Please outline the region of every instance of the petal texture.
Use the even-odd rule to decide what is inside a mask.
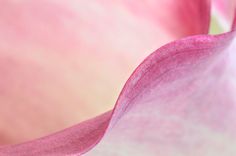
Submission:
[[[10,146],[0,149],[0,154],[14,155],[18,153],[22,156],[27,155],[66,155],[107,156],[116,156],[145,155],[154,156],[158,155],[173,156],[193,156],[197,155],[210,156],[221,156],[223,155],[232,156],[236,154],[235,130],[236,126],[236,100],[235,96],[236,87],[235,78],[236,74],[235,67],[235,32],[230,32],[222,35],[214,36],[207,35],[195,36],[173,42],[162,47],[149,56],[145,60],[134,72],[127,82],[121,93],[113,112],[109,112],[94,119],[83,123],[54,135],[20,145]],[[95,145],[101,139],[101,141],[96,147]],[[69,148],[65,148],[68,144]],[[93,150],[89,150],[94,146]]]
[[[236,154],[236,144],[235,140],[236,136],[235,130],[236,126],[236,99],[234,95],[236,94],[235,69],[235,49],[236,42],[231,43],[235,32],[218,36],[198,36],[185,39],[175,42],[163,47],[158,50],[144,61],[135,72],[127,83],[118,101],[114,116],[120,120],[118,121],[111,120],[111,129],[102,140],[99,145],[85,155],[91,156],[106,155],[116,155],[123,156],[134,155],[141,156],[145,155],[154,156],[158,155],[173,156],[193,156],[197,155],[210,156],[219,156],[223,155],[232,156]]]
[[[161,45],[170,41],[187,35],[207,33],[209,22],[209,0],[172,0],[158,1],[150,0],[139,3],[135,1],[117,1],[99,0],[95,1],[85,0],[73,0],[69,1],[57,0],[43,0],[39,1],[21,0],[0,0],[0,73],[1,77],[0,84],[0,144],[6,144],[20,142],[38,136],[44,135],[73,124],[111,108],[124,82],[132,70],[142,58]]]

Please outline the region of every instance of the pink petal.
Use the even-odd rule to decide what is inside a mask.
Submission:
[[[83,154],[89,156],[123,156],[138,155],[142,156],[146,155],[151,156],[171,156],[184,155],[191,156],[198,155],[205,156],[209,155],[220,156],[224,155],[231,156],[236,155],[236,114],[236,99],[235,95],[236,89],[235,77],[236,79],[235,60],[236,40],[233,40],[236,32],[233,31],[228,33],[216,36],[206,35],[202,35],[190,37],[173,42],[162,47],[146,58],[130,77],[122,91],[112,114],[108,112],[98,117],[53,135],[37,140],[23,144],[7,147],[0,149],[0,154],[4,154],[13,155],[17,153],[21,155],[78,155]],[[101,142],[96,146],[95,145],[101,138]],[[89,150],[94,146],[93,150]]]
[[[236,155],[236,99],[235,95],[236,91],[236,66],[235,61],[236,39],[232,44],[232,40],[236,32],[215,36],[207,36],[207,35],[191,37],[174,42],[163,47],[158,50],[146,59],[136,70],[127,83],[118,100],[113,116],[109,130],[99,144],[85,155],[88,156],[128,156],[133,155],[138,156],[142,156],[146,155],[151,156],[209,156],[232,156]]]
[[[201,0],[187,1],[183,0],[147,1],[140,3],[134,1],[112,1],[104,0],[90,1],[86,0],[56,1],[0,0],[0,73],[1,77],[0,86],[0,102],[1,106],[0,131],[0,144],[14,143],[50,133],[54,131],[68,126],[111,108],[124,82],[132,70],[142,58],[161,45],[177,38],[194,34],[207,33],[209,22],[209,1]]]
[[[67,129],[56,133],[50,136],[35,140],[31,142],[24,143],[19,145],[15,145],[7,146],[0,147],[0,156],[10,155],[25,156],[33,155],[42,156],[48,156],[55,155],[59,156],[70,155],[79,155],[83,152],[87,151],[90,148],[104,135],[104,131],[107,127],[111,114],[111,112],[107,112],[96,118],[80,123],[80,124]]]
[[[215,13],[219,19],[222,25],[227,27],[231,25],[233,17],[234,17],[234,14],[236,6],[236,1],[234,0],[213,0],[213,9],[215,9],[213,13]]]

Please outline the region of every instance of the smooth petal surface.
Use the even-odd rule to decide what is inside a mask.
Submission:
[[[224,17],[228,19],[227,20],[231,21],[233,19],[236,5],[236,1],[234,0],[213,0],[213,4],[217,7],[218,11],[223,14]]]
[[[189,35],[207,33],[209,22],[209,0],[165,0],[161,1],[151,0],[139,2],[133,0],[129,1],[87,0],[50,0],[31,1],[27,0],[0,0],[0,73],[1,77],[0,84],[0,144],[6,144],[19,142],[43,135],[68,126],[111,108],[122,85],[132,70],[142,58],[161,45],[177,38]]]
[[[222,30],[220,31],[225,31],[229,30],[230,26],[231,26],[232,20],[234,16],[236,5],[236,0],[212,0],[213,5],[212,9],[213,15],[213,19],[218,21]]]
[[[228,33],[216,36],[205,35],[195,36],[176,41],[162,47],[149,56],[145,60],[135,71],[129,79],[122,91],[112,114],[110,112],[66,130],[51,136],[31,142],[14,146],[10,146],[0,149],[0,155],[13,155],[18,154],[22,156],[31,155],[78,155],[83,154],[87,156],[128,156],[132,155],[141,156],[155,156],[159,155],[164,156],[223,156],[234,156],[236,153],[236,132],[236,96],[235,98],[236,86],[235,80],[236,72],[235,56],[236,43],[234,39],[235,32]],[[95,146],[95,145],[101,138],[101,142]],[[93,150],[89,150],[94,146]]]
[[[44,156],[52,156],[79,155],[87,151],[95,145],[103,135],[109,123],[109,120],[111,116],[111,111],[106,113],[105,113],[100,116],[90,120],[83,122],[78,125],[72,127],[49,136],[29,142],[18,145],[4,146],[0,148],[0,156],[6,156],[4,155],[13,156],[27,156],[31,155]]]
[[[88,156],[127,156],[131,155],[142,156],[146,155],[153,156],[161,155],[162,156],[223,156],[234,156],[236,153],[236,115],[236,100],[235,96],[236,90],[236,68],[235,59],[236,41],[230,44],[235,32],[218,36],[198,36],[180,40],[163,47],[158,50],[144,61],[135,72],[127,83],[119,99],[114,114],[119,121],[111,120],[112,127],[102,140],[99,145],[85,155]]]

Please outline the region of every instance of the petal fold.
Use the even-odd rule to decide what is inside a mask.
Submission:
[[[235,31],[215,36],[207,35],[202,35],[185,38],[168,44],[157,50],[143,61],[143,63],[136,69],[127,82],[119,97],[113,112],[109,112],[99,117],[80,124],[57,134],[27,143],[8,147],[0,149],[0,155],[3,154],[13,155],[19,152],[21,156],[34,154],[41,155],[60,155],[60,153],[71,155],[103,156],[118,155],[126,156],[135,155],[139,156],[147,155],[151,156],[162,155],[201,155],[205,156],[210,155],[235,155],[236,139],[235,126],[236,128],[236,101],[235,94],[236,90],[235,51],[236,47],[235,36]],[[35,153],[28,149],[37,149]]]
[[[235,62],[236,58],[235,51],[236,50],[235,31],[221,35],[215,36],[206,35],[187,38],[169,44],[159,49],[145,60],[136,70],[125,85],[124,89],[119,98],[113,116],[116,118],[111,120],[110,130],[96,147],[87,153],[88,156],[120,155],[124,156],[135,155],[139,156],[147,155],[151,156],[162,155],[174,156],[179,155],[201,155],[205,156],[212,155],[218,156],[225,155],[235,155],[236,139],[235,126],[236,128],[236,100],[235,96],[236,90],[236,66]]]
[[[122,86],[132,71],[143,58],[162,45],[178,38],[190,35],[207,33],[209,22],[209,0],[166,0],[162,1],[146,0],[139,3],[134,0],[129,1],[121,0],[116,1],[104,0],[89,1],[85,0],[65,0],[53,1],[43,0],[38,1],[22,0],[0,0],[0,7],[0,89],[0,144],[13,144],[51,133],[79,122],[111,109]]]

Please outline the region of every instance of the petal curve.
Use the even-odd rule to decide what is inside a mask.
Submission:
[[[91,150],[85,153],[92,146],[86,147],[80,151],[75,151],[68,149],[62,147],[55,151],[53,147],[64,141],[49,144],[61,134],[66,141],[67,130],[55,135],[51,141],[49,136],[44,139],[48,141],[49,151],[42,150],[38,155],[46,155],[51,152],[55,155],[60,155],[61,150],[65,154],[77,155],[83,154],[89,156],[120,155],[124,156],[133,155],[166,155],[170,156],[178,154],[181,155],[226,155],[235,154],[235,136],[236,118],[235,114],[236,110],[234,93],[236,92],[235,77],[235,41],[232,42],[236,32],[231,32],[224,34],[215,36],[207,35],[195,36],[176,41],[162,47],[149,56],[136,70],[127,82],[117,102],[112,115],[108,113],[101,117],[104,124],[101,128],[98,136],[93,138],[93,147],[104,133],[105,134],[100,143]],[[0,155],[7,154],[14,155],[16,151],[24,151],[23,155],[32,155],[31,150],[25,150],[40,147],[44,148],[45,144],[37,144],[37,140],[32,142],[15,146],[0,149]],[[79,146],[75,141],[73,147]],[[99,123],[99,117],[94,121]]]
[[[111,108],[122,85],[134,67],[147,55],[161,45],[177,38],[194,34],[207,33],[209,21],[209,1],[203,0],[185,1],[187,0],[144,1],[140,4],[135,1],[120,1],[100,0],[94,1],[82,0],[60,1],[54,0],[50,1],[46,0],[35,1],[25,0],[0,0],[0,73],[1,77],[0,84],[0,115],[0,144],[18,143],[28,139],[48,134],[76,123]]]

